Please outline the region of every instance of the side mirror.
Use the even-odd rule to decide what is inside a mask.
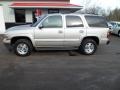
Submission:
[[[44,28],[43,27],[42,23],[38,28],[40,29]]]

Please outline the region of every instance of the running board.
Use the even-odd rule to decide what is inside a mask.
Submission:
[[[34,49],[39,50],[77,50],[79,48],[77,47],[37,47]]]

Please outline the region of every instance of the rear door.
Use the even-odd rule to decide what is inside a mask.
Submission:
[[[77,15],[66,15],[65,18],[66,23],[65,24],[65,32],[64,30],[65,34],[64,46],[68,47],[66,46],[79,46],[82,38],[82,36],[86,35],[86,30],[83,24],[81,17]]]

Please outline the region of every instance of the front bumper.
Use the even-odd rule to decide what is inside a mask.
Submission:
[[[14,50],[13,49],[12,44],[11,46],[11,41],[10,40],[5,38],[4,40],[3,38],[3,42],[6,48],[10,51]]]
[[[4,44],[10,44],[11,42],[11,40],[6,38],[4,38],[3,41]]]

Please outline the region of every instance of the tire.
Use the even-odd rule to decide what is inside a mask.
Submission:
[[[118,32],[118,37],[120,37],[120,29]]]
[[[97,49],[97,43],[92,39],[87,39],[83,40],[83,41],[80,46],[79,49],[80,52],[85,55],[91,55],[95,53]]]
[[[33,49],[32,43],[28,40],[26,39],[20,39],[16,41],[13,48],[14,49],[14,53],[19,56],[29,56],[31,53]]]

